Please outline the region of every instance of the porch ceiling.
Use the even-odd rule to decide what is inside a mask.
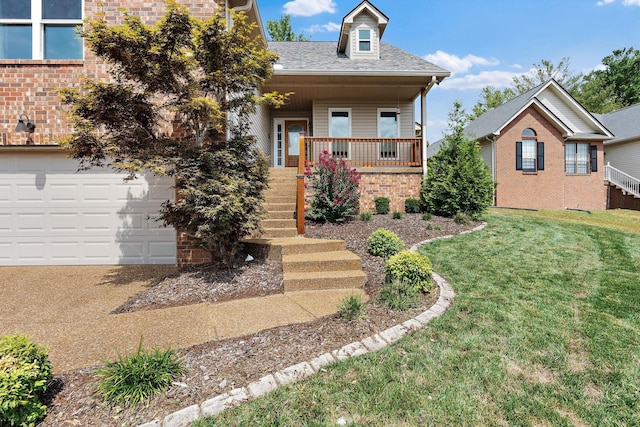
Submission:
[[[263,87],[265,92],[276,91],[280,93],[295,92],[289,98],[289,102],[280,109],[285,111],[302,110],[311,110],[313,100],[325,100],[329,99],[340,100],[379,100],[384,99],[406,101],[413,101],[420,93],[421,89],[425,88],[431,81],[430,76],[330,76],[308,76],[274,75]]]

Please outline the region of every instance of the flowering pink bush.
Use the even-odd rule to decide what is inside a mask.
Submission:
[[[313,191],[310,207],[306,213],[306,217],[318,222],[341,222],[358,213],[360,196],[358,190],[360,175],[354,168],[348,167],[344,159],[336,160],[326,149],[320,155],[318,164],[314,166],[305,161],[305,174]]]

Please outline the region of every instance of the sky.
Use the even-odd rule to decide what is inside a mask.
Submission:
[[[482,88],[489,85],[501,89],[510,86],[513,77],[527,72],[543,59],[556,64],[565,57],[569,58],[570,68],[575,74],[586,73],[602,65],[601,60],[615,50],[630,47],[640,49],[640,0],[369,0],[390,19],[382,40],[450,71],[452,75],[430,91],[427,97],[427,136],[430,143],[440,139],[447,130],[448,113],[457,99],[469,113],[478,100]],[[277,20],[284,14],[290,14],[293,31],[310,37],[312,41],[337,41],[342,18],[359,4],[362,0],[257,0],[263,24],[270,20]]]

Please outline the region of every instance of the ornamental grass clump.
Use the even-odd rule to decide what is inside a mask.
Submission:
[[[368,239],[368,251],[371,255],[383,257],[387,258],[399,252],[405,244],[394,232],[381,228],[371,234]]]
[[[50,362],[45,348],[37,344],[30,342],[29,338],[23,335],[10,335],[0,337],[0,426],[33,426],[45,415],[47,407],[41,401],[48,384],[52,378]]]
[[[114,405],[122,404],[131,406],[135,406],[139,403],[163,391],[167,390],[174,380],[184,373],[185,369],[178,355],[172,349],[164,350],[156,349],[149,351],[142,349],[142,339],[136,352],[131,355],[119,356],[116,362],[107,362],[105,368],[100,369],[97,373],[99,379],[97,390],[107,403]]]
[[[361,176],[355,169],[348,166],[344,159],[336,160],[327,150],[323,150],[316,165],[305,163],[305,175],[308,180],[308,185],[312,188],[313,192],[310,202],[310,208],[306,213],[306,217],[317,222],[323,222],[338,223],[342,222],[359,213],[359,199],[360,195],[358,189],[359,181]]]

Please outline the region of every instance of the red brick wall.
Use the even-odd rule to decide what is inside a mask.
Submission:
[[[598,147],[598,171],[587,175],[572,175],[564,173],[564,141],[560,132],[554,127],[532,106],[523,112],[504,129],[496,143],[496,206],[547,209],[556,209],[575,208],[597,210],[606,208],[606,188],[604,184],[604,176],[603,145],[602,141],[583,141]],[[535,130],[538,141],[543,141],[545,153],[545,169],[534,173],[523,172],[515,169],[515,142],[522,140],[522,131],[527,127]]]
[[[93,78],[108,78],[105,65],[99,62],[85,47],[85,60],[0,60],[0,99],[2,103],[0,110],[0,144],[25,144],[26,134],[14,132],[19,114],[26,114],[37,126],[32,138],[36,144],[47,144],[56,143],[62,136],[67,135],[70,129],[65,113],[65,107],[61,105],[58,96],[58,89],[78,85],[82,76]],[[113,24],[122,22],[122,9],[125,8],[133,14],[140,16],[146,23],[152,23],[165,13],[165,0],[125,0],[105,2],[109,6],[98,6],[103,0],[85,0],[85,18],[93,18],[97,12],[105,12],[109,22]],[[216,1],[189,1],[189,9],[196,16],[208,17],[217,10]]]

